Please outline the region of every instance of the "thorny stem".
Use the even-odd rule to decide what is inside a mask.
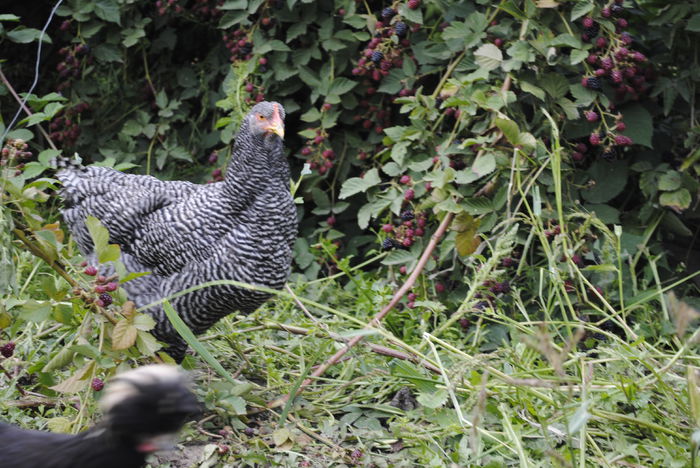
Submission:
[[[21,107],[29,116],[33,115],[29,108],[24,104],[22,100],[18,95],[0,68],[0,79],[8,89],[17,102],[19,103]],[[51,148],[58,151],[58,149],[53,142],[47,133],[40,124],[37,124],[37,127],[47,141]]]
[[[448,213],[443,219],[435,233],[432,236],[427,246],[413,271],[401,288],[396,292],[389,303],[369,322],[368,327],[374,328],[379,326],[382,320],[396,305],[407,292],[411,289],[430,258],[433,251],[451,223],[453,217],[453,213]],[[347,342],[347,346],[341,349],[330,358],[322,364],[312,373],[310,377],[303,381],[295,393],[298,394],[314,381],[315,378],[320,376],[330,367],[336,363],[351,349],[356,345],[363,340],[364,336],[355,336]],[[269,404],[275,406],[285,402],[295,395],[288,394]]]

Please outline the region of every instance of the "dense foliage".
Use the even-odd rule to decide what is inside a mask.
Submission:
[[[231,346],[256,354],[248,359],[265,369],[268,395],[223,385],[206,393],[210,405],[243,415],[245,406],[293,389],[290,382],[307,375],[309,367],[333,353],[327,334],[364,326],[414,269],[440,224],[449,228],[425,263],[416,284],[373,336],[444,371],[436,375],[407,362],[363,353],[360,363],[328,371],[348,386],[313,400],[328,411],[315,428],[338,444],[352,438],[363,451],[349,453],[350,462],[385,464],[404,459],[403,446],[422,464],[502,464],[548,457],[556,464],[613,465],[613,459],[653,466],[684,466],[700,420],[692,327],[696,286],[684,276],[694,270],[700,164],[699,128],[696,110],[700,5],[693,1],[415,0],[392,2],[264,0],[64,0],[43,39],[37,87],[26,101],[34,114],[12,123],[18,105],[11,92],[24,92],[34,80],[37,42],[53,3],[13,2],[0,12],[0,68],[7,80],[0,87],[3,181],[3,244],[0,254],[0,343],[19,343],[9,354],[43,394],[88,392],[91,379],[110,374],[116,366],[158,352],[148,317],[132,310],[117,283],[130,278],[100,278],[81,268],[82,260],[60,224],[50,162],[59,152],[121,169],[198,182],[221,179],[240,118],[256,100],[277,100],[287,108],[287,140],[299,209],[300,228],[291,287],[311,312],[301,319],[289,294],[252,318],[230,319],[211,339],[220,359],[237,363],[222,350]],[[407,384],[419,396],[416,402],[370,409],[353,396],[353,381],[367,378],[357,397],[380,398]],[[119,254],[100,225],[92,226],[102,261],[117,261]],[[78,430],[83,422],[80,417],[54,415],[54,428]],[[277,429],[274,446],[297,447],[301,440]],[[302,326],[309,335],[293,339],[280,331],[282,322]],[[268,330],[239,346],[240,326]],[[267,356],[260,342],[290,349],[274,358]],[[682,302],[662,295],[674,287]],[[243,423],[219,416],[238,431]]]

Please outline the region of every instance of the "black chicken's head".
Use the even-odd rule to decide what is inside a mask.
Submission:
[[[106,424],[116,438],[134,446],[137,451],[146,453],[165,448],[173,443],[177,432],[191,415],[196,415],[200,410],[199,403],[189,387],[186,377],[177,367],[162,365],[148,365],[119,375],[111,379],[100,402],[106,417]]]
[[[276,102],[270,102],[264,101],[255,105],[251,110],[246,117],[250,133],[255,137],[264,139],[264,141],[275,141],[284,138],[284,124],[285,112],[283,106]]]

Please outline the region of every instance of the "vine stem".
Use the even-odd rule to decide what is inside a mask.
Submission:
[[[453,213],[448,213],[443,219],[435,232],[432,236],[417,264],[407,280],[395,294],[387,305],[369,322],[367,326],[373,328],[379,326],[382,320],[396,305],[407,292],[411,289],[422,272],[433,251],[451,223],[454,216]],[[364,336],[355,336],[347,342],[347,346],[339,350],[315,370],[309,378],[305,379],[295,392],[297,394],[301,392],[317,378],[323,374],[330,367],[340,361],[347,352],[363,340]],[[288,394],[268,404],[269,407],[279,406],[287,401],[296,395]]]
[[[12,95],[22,108],[29,116],[33,115],[30,109],[26,106],[22,100],[18,95],[0,68],[0,79],[3,83],[8,89]],[[40,124],[36,124],[39,130],[47,141],[51,148],[58,151],[58,149],[51,139],[48,134],[43,128]]]

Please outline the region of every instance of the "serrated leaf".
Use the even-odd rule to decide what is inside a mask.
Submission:
[[[572,22],[576,21],[579,18],[587,14],[594,9],[594,3],[591,1],[580,1],[575,3],[572,9],[570,20]]]
[[[688,208],[692,202],[692,198],[689,191],[684,188],[671,192],[665,192],[659,196],[659,200],[660,204],[668,207],[672,208],[677,211],[682,211]]]
[[[273,441],[276,446],[280,446],[290,439],[291,433],[288,429],[283,427],[274,431],[272,435]]]
[[[496,126],[501,130],[508,141],[512,144],[517,144],[518,139],[520,132],[517,123],[509,119],[497,118],[495,121]]]
[[[50,431],[54,433],[68,434],[71,433],[72,426],[72,422],[68,418],[64,417],[54,417],[47,420],[47,426]]]
[[[479,47],[474,53],[475,60],[480,66],[488,70],[492,70],[498,68],[503,61],[503,56],[501,50],[493,44],[488,43]]]
[[[681,185],[681,177],[679,172],[675,171],[668,171],[660,176],[658,180],[658,189],[664,191],[673,191],[678,189]]]
[[[152,330],[156,324],[155,320],[151,316],[147,314],[140,313],[135,315],[132,322],[135,328],[139,330],[146,331]]]
[[[72,376],[60,383],[49,388],[61,393],[77,393],[85,389],[90,383],[89,379],[94,372],[95,362],[91,361],[79,370],[75,372]]]
[[[116,350],[121,350],[126,349],[134,345],[137,339],[138,329],[129,321],[125,319],[121,319],[116,324],[112,332],[112,348]]]
[[[631,138],[634,143],[645,146],[649,148],[653,148],[652,143],[652,138],[654,130],[653,125],[653,120],[650,113],[638,102],[633,104],[624,106],[619,109],[623,116],[623,119],[627,127],[625,131],[625,135]]]
[[[120,10],[118,4],[113,0],[99,0],[95,2],[94,12],[96,16],[106,21],[115,23],[120,25]]]
[[[686,29],[687,31],[696,32],[700,32],[700,13],[697,13],[692,16],[689,19],[686,25]]]
[[[485,153],[475,159],[472,165],[471,170],[480,177],[488,174],[494,171],[496,167],[496,161],[495,157],[493,153]]]
[[[372,187],[380,183],[381,181],[377,168],[373,168],[365,173],[364,178],[356,177],[348,179],[344,182],[338,199],[345,199],[357,193],[363,192]]]
[[[120,247],[115,244],[110,244],[100,250],[98,257],[100,263],[104,263],[118,260],[120,256]]]
[[[50,317],[52,309],[52,304],[47,301],[41,301],[29,300],[21,307],[20,316],[23,320],[30,322],[39,323],[45,321]]]
[[[400,265],[407,264],[418,259],[418,254],[407,250],[394,250],[389,253],[389,255],[382,260],[382,264],[387,265]]]
[[[522,91],[530,93],[536,97],[541,100],[545,100],[545,94],[544,90],[526,81],[519,81],[519,85]]]
[[[593,183],[586,189],[581,190],[581,194],[584,199],[591,203],[606,203],[621,193],[624,189],[627,182],[628,172],[628,166],[621,161],[615,161],[611,162],[596,160],[587,171]]]
[[[139,330],[137,334],[136,344],[137,348],[142,355],[149,356],[153,356],[157,351],[161,349],[161,346],[156,339],[151,333]]]
[[[554,73],[548,73],[539,80],[538,85],[548,93],[552,98],[557,99],[565,96],[569,90],[569,82],[563,75]]]
[[[446,390],[442,389],[438,389],[434,392],[421,392],[416,399],[423,406],[432,409],[436,409],[442,407],[446,403],[448,398],[448,394]]]
[[[420,8],[414,9],[413,10],[407,7],[406,3],[401,3],[398,7],[398,13],[404,18],[409,21],[419,24],[423,24],[423,20],[422,11]]]
[[[96,217],[89,215],[85,221],[86,226],[89,232],[93,242],[96,251],[103,249],[108,245],[109,235],[108,231]]]

